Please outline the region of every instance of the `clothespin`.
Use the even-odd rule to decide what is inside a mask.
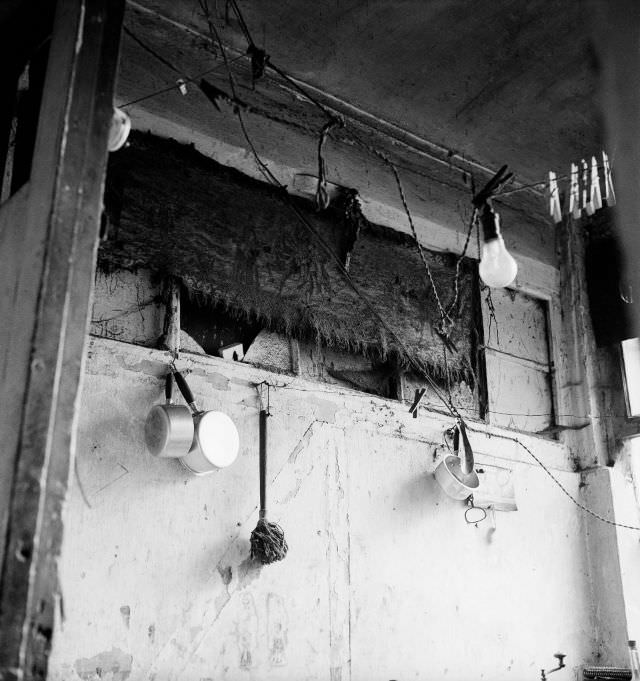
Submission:
[[[426,393],[426,388],[422,388],[420,389],[416,389],[415,394],[414,401],[409,410],[409,411],[413,416],[413,418],[417,418],[418,414],[418,407],[423,398]]]
[[[594,210],[591,204],[589,184],[589,168],[585,159],[582,159],[582,207],[588,216],[593,215]]]
[[[605,192],[605,201],[607,202],[607,206],[612,206],[616,204],[615,194],[613,186],[611,170],[607,154],[603,151],[602,153],[603,157],[604,174]]]
[[[247,53],[251,57],[252,80],[255,89],[255,81],[262,77],[264,74],[266,66],[269,60],[269,57],[264,49],[260,49],[253,43],[248,46]]]
[[[507,173],[508,167],[507,165],[503,165],[482,189],[473,197],[472,202],[474,206],[479,207],[485,204],[489,198],[495,194],[498,190],[513,178],[513,173]]]
[[[581,215],[580,200],[579,185],[578,166],[572,163],[571,166],[570,195],[569,212],[573,215],[574,219],[579,219]]]
[[[594,211],[598,210],[602,208],[602,200],[599,175],[597,162],[595,156],[592,156],[591,165],[591,175],[590,198],[591,205]]]
[[[556,173],[550,170],[549,175],[549,206],[550,214],[556,224],[562,221],[562,213]]]
[[[188,92],[187,87],[186,80],[182,78],[181,78],[176,81],[176,83],[180,92],[183,96],[186,96]]]

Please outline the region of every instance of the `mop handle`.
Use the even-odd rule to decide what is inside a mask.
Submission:
[[[260,511],[259,515],[260,519],[266,518],[267,498],[266,490],[267,462],[267,421],[268,413],[264,409],[260,411],[259,430],[259,460],[260,482]]]

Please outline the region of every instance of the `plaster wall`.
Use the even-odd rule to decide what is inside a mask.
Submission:
[[[205,477],[193,477],[177,461],[153,459],[143,448],[143,425],[151,404],[161,401],[168,354],[114,340],[93,338],[90,344],[80,415],[74,478],[66,512],[64,545],[60,567],[61,607],[50,665],[50,679],[157,680],[318,679],[358,681],[368,679],[537,679],[558,649],[568,655],[564,678],[574,678],[578,664],[596,661],[597,650],[582,515],[523,450],[500,429],[472,423],[471,440],[480,468],[502,467],[511,471],[518,511],[490,514],[479,526],[465,524],[463,502],[454,502],[443,494],[431,475],[444,452],[443,433],[451,419],[425,410],[414,420],[404,405],[343,389],[270,373],[249,365],[183,353],[179,364],[190,371],[189,380],[201,407],[229,412],[240,430],[241,451],[233,466]],[[272,382],[269,428],[270,518],[283,526],[290,549],[284,562],[260,568],[248,560],[250,534],[258,518],[258,404],[255,383]],[[569,451],[559,443],[521,434],[517,437],[540,457],[571,494],[579,494],[580,476],[572,472]],[[604,619],[598,626],[615,628],[616,622]]]

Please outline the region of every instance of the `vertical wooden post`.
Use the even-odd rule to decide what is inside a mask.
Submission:
[[[640,193],[638,189],[640,182],[640,73],[637,67],[637,56],[640,49],[640,4],[635,0],[618,0],[612,3],[605,0],[591,0],[587,6],[590,11],[593,36],[599,57],[601,81],[601,90],[599,99],[602,103],[607,139],[607,150],[612,159],[617,203],[616,212],[616,227],[626,259],[626,277],[631,284],[636,305],[630,306],[636,335],[640,335],[640,267]]]
[[[161,345],[172,353],[173,358],[177,360],[179,356],[180,346],[181,318],[181,294],[180,283],[175,277],[171,276],[165,283],[165,292],[166,302],[165,309],[164,330]]]
[[[67,491],[73,453],[74,429],[89,317],[107,153],[106,149],[112,104],[124,0],[58,0],[30,181],[26,192],[24,218],[0,236],[0,282],[9,293],[0,302],[0,392],[7,409],[0,418],[0,433],[4,448],[0,473],[10,479],[1,483],[8,496],[0,501],[4,521],[0,608],[0,679],[45,679],[57,599],[57,566],[62,534],[61,512]]]
[[[577,467],[588,467],[608,464],[612,444],[603,425],[601,397],[598,388],[597,365],[597,350],[590,320],[586,281],[585,260],[585,236],[583,226],[569,214],[558,228],[558,250],[560,266],[560,293],[557,301],[552,301],[549,312],[552,327],[558,330],[556,343],[551,342],[556,387],[554,391],[559,425],[575,424],[576,416],[588,415],[591,421],[590,426],[579,430],[566,430],[560,438],[572,451]]]

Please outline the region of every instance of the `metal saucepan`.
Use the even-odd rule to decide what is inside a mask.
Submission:
[[[435,472],[435,478],[447,495],[455,499],[463,500],[468,498],[479,486],[479,479],[474,469],[474,456],[463,421],[459,421],[455,428],[453,441],[454,447],[454,455],[447,455],[438,465]],[[462,437],[464,451],[462,457],[458,456],[460,437]]]
[[[186,405],[172,405],[172,374],[168,373],[165,380],[165,388],[166,404],[154,406],[149,413],[145,425],[145,440],[147,447],[152,455],[165,458],[179,458],[184,456],[192,445],[194,434],[194,425],[190,410]]]
[[[229,416],[223,412],[213,411],[200,411],[196,406],[193,395],[185,379],[178,371],[174,371],[175,380],[183,396],[193,411],[194,434],[192,443],[188,453],[179,460],[185,467],[196,475],[203,475],[228,466],[235,461],[239,448],[239,436],[237,428]]]

